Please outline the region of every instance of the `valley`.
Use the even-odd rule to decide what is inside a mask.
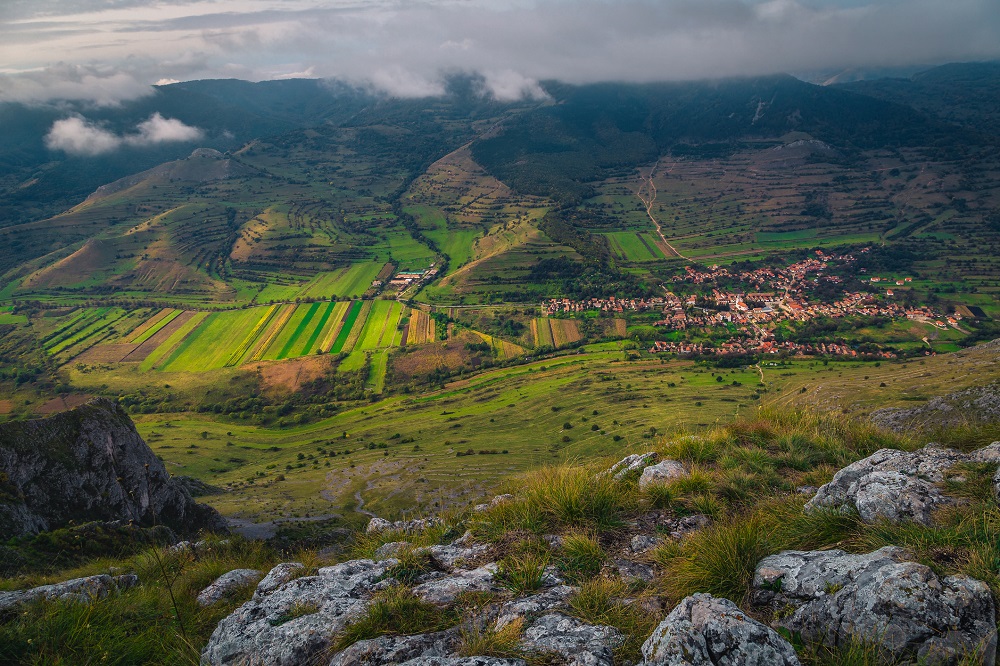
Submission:
[[[989,353],[971,345],[1000,336],[999,180],[993,140],[900,105],[778,77],[729,83],[715,91],[693,85],[552,88],[551,102],[496,103],[462,93],[421,100],[371,100],[348,96],[338,102],[355,110],[214,148],[203,147],[103,186],[57,215],[0,226],[0,331],[0,419],[21,420],[100,395],[118,400],[171,471],[222,489],[204,501],[249,524],[336,516],[353,521],[362,510],[390,516],[465,508],[511,475],[544,466],[634,451],[665,433],[699,432],[761,409],[800,407],[855,414],[870,406],[918,403],[947,390],[998,379]],[[808,97],[818,94],[869,123],[869,134],[850,134],[845,121]],[[939,379],[962,354],[981,359],[946,383]],[[796,101],[761,106],[762,89]],[[712,112],[696,123],[692,115],[714,94]]]

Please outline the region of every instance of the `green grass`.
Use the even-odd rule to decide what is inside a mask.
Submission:
[[[332,286],[337,296],[354,298],[359,297],[369,289],[373,280],[375,280],[382,267],[382,262],[365,262],[352,264],[346,272],[338,278]]]
[[[261,330],[257,327],[270,308],[259,308],[212,313],[204,321],[184,342],[159,369],[165,371],[196,372],[216,369],[231,365],[235,354],[241,351],[245,352],[253,342],[247,343],[248,333]]]
[[[310,305],[290,336],[275,357],[279,360],[284,359],[289,357],[293,348],[307,329],[321,304],[317,302]]]
[[[318,349],[317,344],[321,335],[326,329],[326,327],[337,304],[334,302],[329,302],[323,310],[323,313],[318,323],[314,328],[312,333],[301,349],[299,355],[307,355],[313,353]]]
[[[355,349],[368,351],[377,349],[392,308],[393,302],[380,300],[374,302],[363,329]]]
[[[331,348],[330,352],[334,354],[341,353],[346,342],[362,308],[362,302],[358,301],[351,302],[350,308],[345,316],[342,327],[338,335]]]
[[[175,309],[159,319],[156,323],[145,330],[142,334],[131,340],[132,344],[141,344],[147,340],[158,332],[181,314],[182,310]]]
[[[409,635],[445,630],[458,624],[459,618],[457,612],[451,609],[442,609],[432,604],[420,600],[407,588],[400,586],[394,586],[384,591],[377,593],[362,616],[348,625],[335,639],[331,652],[339,651],[361,640],[372,639],[386,634]]]
[[[169,355],[172,356],[173,352],[187,337],[193,331],[201,324],[208,315],[208,313],[201,312],[194,314],[191,318],[175,331],[144,360],[139,366],[141,371],[145,371],[156,368],[160,365],[160,361]]]

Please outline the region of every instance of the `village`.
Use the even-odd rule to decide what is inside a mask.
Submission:
[[[881,284],[907,285],[913,279],[908,277],[899,279],[865,275],[864,268],[857,272],[858,281],[869,286],[864,290],[847,290],[842,276],[826,274],[831,265],[849,266],[857,260],[852,254],[828,255],[817,249],[814,256],[784,267],[767,267],[735,272],[716,265],[703,269],[689,266],[670,279],[682,296],[666,290],[664,296],[633,298],[550,299],[542,304],[542,311],[547,316],[596,310],[607,314],[622,314],[628,312],[659,311],[663,316],[653,324],[666,333],[691,329],[729,332],[726,341],[716,346],[707,343],[656,341],[649,351],[656,353],[731,355],[757,353],[880,357],[891,358],[895,355],[888,351],[860,352],[846,345],[833,343],[807,344],[775,340],[774,329],[781,322],[806,322],[819,318],[842,318],[856,316],[914,320],[940,328],[958,328],[962,315],[944,316],[927,307],[908,304],[899,299],[890,287],[882,294]],[[838,287],[839,297],[834,300],[818,298],[813,293],[819,285]]]

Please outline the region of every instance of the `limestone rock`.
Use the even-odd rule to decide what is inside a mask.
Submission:
[[[281,586],[299,575],[305,568],[304,564],[297,562],[292,562],[288,563],[281,563],[272,568],[271,570],[258,584],[255,591],[255,596],[261,596],[269,594]]]
[[[522,644],[527,650],[557,653],[564,658],[567,666],[614,666],[613,649],[622,642],[623,637],[618,630],[612,627],[588,624],[577,619],[558,613],[550,613],[539,618],[525,631]]]
[[[652,566],[645,563],[626,559],[616,559],[614,562],[620,578],[627,582],[631,582],[640,581],[644,583],[651,583],[655,578],[655,572]]]
[[[453,653],[460,636],[457,628],[445,631],[411,636],[383,636],[373,639],[360,641],[334,655],[328,666],[392,666],[423,657],[446,657]]]
[[[499,630],[514,621],[520,618],[530,621],[537,617],[555,610],[565,610],[567,599],[578,589],[570,586],[560,585],[540,593],[505,603],[500,607],[494,625],[494,630]]]
[[[212,583],[198,594],[196,601],[200,606],[208,606],[219,602],[232,592],[238,589],[256,584],[264,574],[259,571],[251,569],[237,569],[228,572],[219,577]]]
[[[432,557],[434,561],[444,569],[451,570],[460,565],[471,562],[485,555],[491,548],[486,545],[471,545],[467,547],[462,547],[452,544],[450,545],[436,545],[423,549]]]
[[[420,584],[413,589],[414,594],[425,601],[440,605],[452,604],[461,593],[473,591],[488,592],[494,589],[493,581],[497,570],[497,565],[492,563],[473,570],[459,570],[448,576]]]
[[[912,453],[888,449],[883,449],[840,470],[829,483],[825,484],[805,506],[807,511],[822,508],[831,508],[839,510],[856,510],[864,521],[870,522],[883,518],[896,522],[911,520],[927,525],[931,524],[931,512],[948,501],[936,485],[944,480],[944,472],[956,463],[964,461],[966,457],[956,451],[930,445]]]
[[[74,579],[58,583],[40,586],[31,589],[0,592],[0,613],[6,613],[21,605],[41,599],[77,601],[83,603],[88,603],[95,599],[103,598],[114,592],[132,587],[138,583],[138,578],[133,575],[113,576],[103,574]]]
[[[404,541],[397,541],[384,544],[374,551],[373,558],[377,560],[390,558],[395,556],[405,549],[411,547],[411,543]]]
[[[319,569],[317,575],[295,578],[268,592],[257,594],[219,623],[202,652],[201,661],[203,665],[236,664],[278,666],[291,666],[311,662],[329,648],[331,637],[351,620],[363,614],[367,607],[372,585],[399,561],[390,559],[379,562],[368,560],[355,560]]]
[[[658,455],[654,452],[646,452],[648,453],[630,455],[614,464],[605,474],[611,475],[615,480],[620,480],[630,473],[636,471],[641,470],[645,467],[652,464],[657,461]]]
[[[644,468],[639,480],[639,488],[642,489],[655,485],[664,485],[689,474],[687,468],[681,463],[677,461],[668,459]]]
[[[825,551],[786,551],[763,559],[758,565],[754,576],[755,599],[778,607],[791,605],[796,611],[779,622],[780,626],[801,634],[804,639],[834,646],[847,645],[854,639],[877,642],[889,655],[904,655],[925,663],[956,664],[964,653],[979,649],[984,663],[994,663],[997,642],[994,603],[987,584],[965,576],[938,577],[929,567],[910,561],[906,550],[894,547],[885,547],[867,554],[851,555],[839,550]]]
[[[793,647],[773,630],[746,615],[731,601],[702,593],[697,593],[682,600],[658,626],[643,645],[644,666],[801,666]]]
[[[635,554],[640,554],[649,551],[662,543],[662,538],[655,536],[639,534],[635,536],[631,539],[630,546],[631,552]]]
[[[416,519],[405,521],[389,521],[382,518],[374,517],[369,522],[366,528],[366,533],[373,534],[388,531],[396,531],[408,533],[421,531],[440,524],[440,520],[436,518]]]
[[[0,541],[13,537],[61,528],[72,522],[79,524],[94,521],[133,521],[141,526],[164,525],[181,534],[202,530],[226,531],[226,521],[212,508],[195,502],[185,488],[171,478],[165,467],[139,435],[129,417],[116,402],[101,397],[73,410],[43,419],[0,424]]]

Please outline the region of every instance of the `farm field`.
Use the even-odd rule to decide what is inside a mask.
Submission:
[[[632,262],[645,262],[665,259],[665,255],[656,245],[653,234],[646,232],[627,232],[613,232],[604,234],[609,241],[613,252],[623,261]]]
[[[117,308],[77,309],[60,319],[54,318],[44,321],[51,331],[41,341],[48,352],[65,360],[77,357],[84,363],[138,363],[141,371],[155,369],[164,372],[198,372],[238,366],[257,361],[279,361],[325,352],[363,352],[400,347],[405,343],[402,322],[411,318],[410,309],[397,301],[347,301],[261,306],[221,312],[193,312],[169,308],[128,312]],[[407,344],[421,344],[433,340],[434,322],[423,312],[412,318],[416,324],[411,335],[407,323]]]
[[[757,369],[716,370],[687,361],[646,358],[626,362],[624,352],[612,349],[618,342],[583,347],[583,353],[560,356],[510,368],[492,369],[419,396],[391,396],[376,404],[356,407],[314,424],[278,429],[254,427],[192,415],[137,417],[141,432],[177,472],[231,488],[231,493],[205,498],[227,514],[255,520],[352,509],[359,491],[368,509],[390,517],[401,511],[464,506],[493,491],[508,474],[554,462],[640,451],[648,439],[664,433],[694,432],[763,406],[789,408],[807,405],[825,409],[870,410],[872,404],[914,405],[913,400],[1000,377],[995,355],[978,350],[878,366],[872,363],[796,361],[762,364],[763,386]],[[396,434],[411,441],[399,445]],[[274,481],[279,471],[286,480]],[[474,455],[456,456],[471,449]]]
[[[540,317],[532,320],[530,329],[536,346],[548,346],[557,348],[582,340],[578,322],[573,319],[567,319]]]

